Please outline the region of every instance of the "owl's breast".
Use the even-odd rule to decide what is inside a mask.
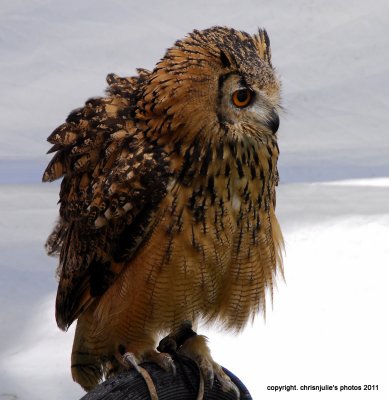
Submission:
[[[264,288],[271,284],[273,272],[277,263],[277,252],[273,232],[275,216],[271,198],[272,191],[268,165],[254,170],[255,160],[242,156],[243,160],[234,158],[226,149],[222,159],[215,158],[200,174],[202,164],[189,166],[195,171],[191,180],[176,175],[171,178],[167,194],[160,205],[155,224],[148,240],[139,250],[131,266],[131,271],[142,271],[143,283],[137,278],[137,286],[144,285],[147,298],[152,305],[152,313],[157,313],[172,325],[179,323],[184,319],[222,319],[227,326],[236,329],[241,328],[250,316],[257,312],[264,301]],[[153,318],[149,311],[148,318]]]

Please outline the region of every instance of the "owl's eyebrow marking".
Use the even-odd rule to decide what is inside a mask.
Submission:
[[[219,78],[218,85],[219,95],[221,94],[221,90],[223,86],[225,81],[232,75],[236,75],[236,72],[232,71],[229,72],[225,74],[220,75]]]
[[[231,75],[236,75],[236,72],[232,71],[228,72],[219,76],[218,85],[217,109],[217,116],[219,123],[224,130],[226,130],[226,126],[225,124],[226,122],[230,122],[232,121],[227,121],[225,117],[220,113],[220,107],[222,102],[223,92],[222,90],[225,82]]]

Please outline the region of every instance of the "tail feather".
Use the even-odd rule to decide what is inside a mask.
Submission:
[[[71,358],[71,371],[73,380],[81,385],[84,390],[89,391],[103,380],[104,374],[104,369],[101,358],[96,355],[88,346],[84,339],[84,328],[82,318],[79,318],[77,324]]]

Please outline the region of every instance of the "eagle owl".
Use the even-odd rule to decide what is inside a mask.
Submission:
[[[58,326],[65,330],[77,319],[77,324],[72,353],[72,377],[87,391],[101,380],[111,366],[121,362],[124,348],[137,362],[162,355],[154,349],[158,339],[165,333],[176,330],[183,321],[218,323],[226,329],[238,332],[256,314],[265,308],[265,290],[271,289],[277,269],[282,272],[281,256],[282,236],[275,214],[275,191],[278,181],[277,161],[279,153],[276,134],[279,124],[280,83],[271,62],[270,42],[265,29],[254,35],[224,27],[215,27],[201,31],[196,30],[170,48],[152,71],[138,69],[135,77],[121,77],[109,74],[106,96],[88,100],[84,107],[75,110],[48,138],[55,154],[44,173],[43,181],[52,181],[63,177],[60,192],[60,215],[57,225],[47,241],[48,254],[59,255],[56,319]],[[210,358],[209,351],[198,340],[197,344],[191,344],[191,350],[223,379],[217,366]]]

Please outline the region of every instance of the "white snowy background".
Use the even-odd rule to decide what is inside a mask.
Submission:
[[[285,268],[286,283],[280,279],[265,322],[261,316],[238,337],[208,330],[214,358],[241,378],[255,399],[389,399],[388,351],[389,211],[389,2],[385,0],[328,1],[324,0],[232,1],[191,0],[138,1],[56,0],[0,0],[0,400],[79,399],[84,393],[70,377],[70,357],[73,329],[66,333],[59,331],[54,320],[55,278],[56,260],[45,256],[43,245],[57,214],[58,184],[40,184],[42,172],[48,160],[46,138],[65,118],[70,110],[82,105],[87,98],[103,94],[107,72],[132,75],[137,67],[152,68],[174,42],[192,30],[217,25],[227,25],[253,33],[260,27],[267,28],[272,44],[273,60],[283,81],[283,104],[285,108],[279,133],[281,150],[280,165],[281,182],[278,192],[277,210],[286,241]],[[273,392],[266,389],[270,385],[362,385],[378,385],[378,391],[310,392]]]

